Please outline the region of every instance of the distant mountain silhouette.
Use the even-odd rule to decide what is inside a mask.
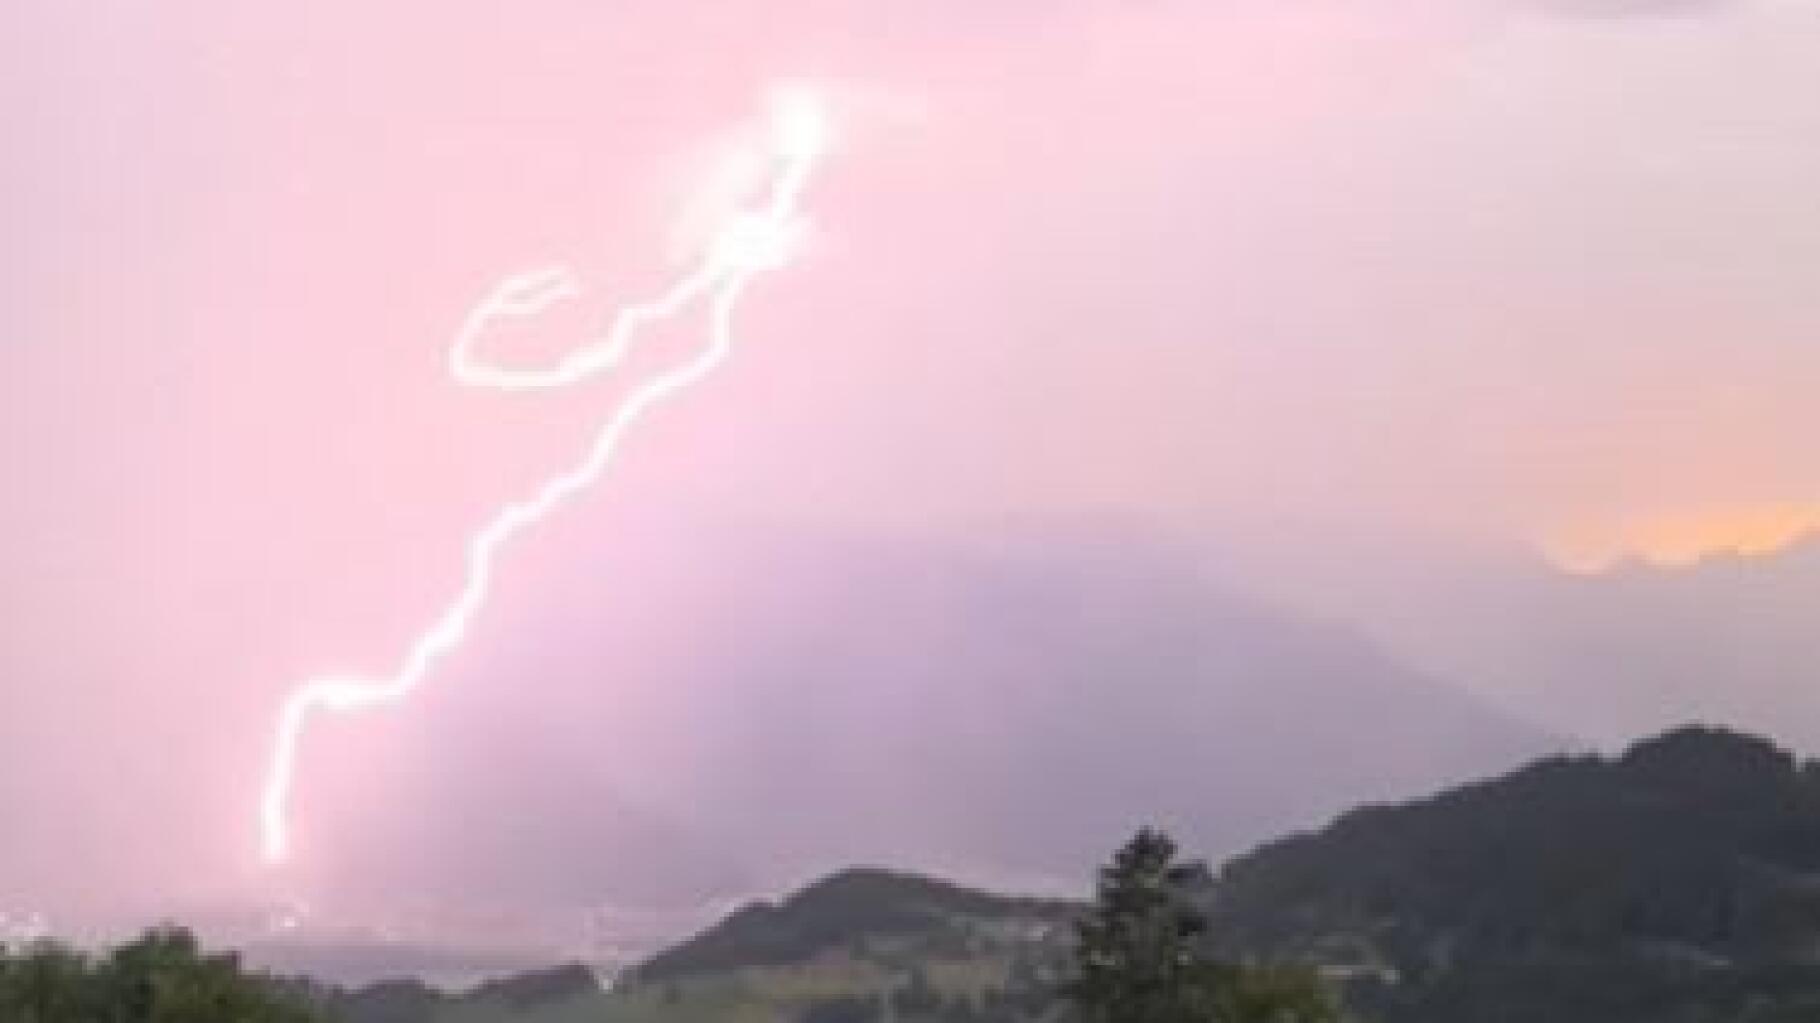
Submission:
[[[1362,554],[1321,552],[1327,568],[1308,571],[1320,580],[1293,593],[1294,603],[1333,614],[1375,635],[1399,655],[1449,677],[1558,732],[1607,746],[1693,720],[1721,721],[1802,748],[1820,749],[1820,700],[1814,699],[1820,648],[1815,608],[1820,607],[1820,539],[1810,538],[1768,555],[1714,555],[1692,565],[1668,568],[1629,561],[1597,574],[1560,572],[1528,552],[1449,548],[1405,540]]]
[[[498,905],[679,907],[786,887],[854,862],[887,862],[991,887],[1030,891],[1077,891],[1112,840],[1152,821],[1172,829],[1188,847],[1219,856],[1359,803],[1414,795],[1452,781],[1504,769],[1557,746],[1548,735],[1494,711],[1449,684],[1411,671],[1353,633],[1273,608],[1208,576],[1193,550],[1141,530],[1030,528],[955,541],[848,538],[760,530],[654,527],[638,535],[638,551],[602,551],[600,565],[569,564],[501,634],[536,636],[560,627],[562,653],[477,646],[459,670],[488,676],[451,679],[398,727],[443,730],[416,741],[410,788],[350,826],[317,825],[342,840],[342,868],[372,903],[397,890]],[[665,582],[608,605],[575,589],[619,572]]]
[[[1511,638],[1512,647],[1528,653],[1511,659],[1510,670],[1531,672],[1529,684],[1538,699],[1558,701],[1562,711],[1631,735],[1691,719],[1722,720],[1793,744],[1820,746],[1820,702],[1812,698],[1820,656],[1820,628],[1815,627],[1814,609],[1820,606],[1820,540],[1809,539],[1772,554],[1748,557],[1716,556],[1687,567],[1667,568],[1630,564],[1603,575],[1555,580],[1527,610],[1528,628]]]
[[[1157,820],[1197,847],[1218,854],[1320,820],[1357,801],[1411,795],[1457,779],[1506,768],[1552,747],[1552,740],[1448,685],[1409,670],[1349,631],[1296,617],[1235,591],[1203,572],[1193,552],[1150,534],[1056,530],[961,544],[861,541],[841,545],[786,537],[752,544],[717,583],[712,648],[698,653],[700,677],[715,680],[716,699],[695,718],[701,753],[712,763],[689,804],[737,844],[795,876],[848,863],[888,861],[1002,887],[1038,878],[1071,889],[1102,856],[1107,838]]]

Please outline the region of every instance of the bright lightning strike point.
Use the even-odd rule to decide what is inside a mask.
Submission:
[[[286,860],[290,845],[289,809],[296,778],[299,748],[308,724],[320,713],[354,711],[403,700],[423,682],[432,666],[460,644],[488,595],[498,554],[507,543],[594,482],[608,469],[626,433],[653,407],[711,374],[724,360],[733,344],[733,315],[746,287],[758,276],[787,264],[799,246],[805,229],[799,205],[809,177],[828,147],[826,109],[812,91],[791,88],[774,96],[766,158],[773,171],[763,200],[735,213],[712,240],[692,271],[650,301],[622,308],[601,334],[548,368],[501,367],[476,358],[472,349],[488,326],[502,318],[533,316],[582,292],[578,277],[566,266],[552,266],[507,276],[474,306],[459,326],[449,353],[449,372],[463,385],[514,391],[568,387],[615,368],[637,343],[643,329],[702,304],[708,312],[707,342],[688,360],[649,379],[631,391],[595,433],[592,442],[577,463],[546,480],[528,496],[503,507],[473,534],[466,545],[463,582],[451,602],[413,641],[394,672],[384,676],[328,675],[305,680],[284,699],[273,737],[259,811],[262,854],[269,864]]]

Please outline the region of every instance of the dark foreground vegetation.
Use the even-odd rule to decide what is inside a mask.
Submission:
[[[1176,862],[1174,842],[1159,832],[1144,829],[1102,871],[1095,902],[1077,924],[1072,968],[1060,990],[1062,1005],[1086,1023],[1327,1023],[1338,1018],[1336,1003],[1310,968],[1288,964],[1263,965],[1218,958],[1208,945],[1206,916],[1190,899],[1195,883],[1207,875],[1202,864]]]
[[[1410,804],[1355,810],[1320,832],[1275,842],[1228,864],[1210,889],[1216,939],[1228,949],[1314,962],[1352,978],[1349,1002],[1369,1018],[1395,1023],[1517,1023],[1750,1023],[1820,1019],[1820,765],[1802,762],[1765,740],[1714,729],[1684,728],[1635,745],[1620,758],[1560,757]]]
[[[1167,835],[1143,830],[1102,869],[1092,902],[1008,898],[883,869],[844,870],[776,903],[756,903],[623,975],[609,991],[579,965],[504,979],[455,995],[403,980],[349,992],[246,973],[233,956],[205,954],[185,932],[166,928],[100,956],[40,943],[0,955],[0,1021],[7,1023],[771,1023],[1700,1023],[1820,1022],[1820,768],[1750,736],[1691,727],[1638,744],[1620,758],[1560,757],[1410,804],[1354,810],[1320,831],[1271,843],[1214,871],[1179,859]]]
[[[35,942],[18,949],[0,949],[0,1019],[8,1023],[315,1023],[324,1019],[301,989],[244,971],[234,954],[203,952],[190,932],[175,928],[158,928],[104,955],[90,956],[51,942]]]

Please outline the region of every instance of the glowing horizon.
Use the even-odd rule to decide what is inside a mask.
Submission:
[[[1573,574],[1597,575],[1631,562],[1658,568],[1687,568],[1716,557],[1760,557],[1774,555],[1820,533],[1820,503],[1775,502],[1762,504],[1721,506],[1633,518],[1609,528],[1565,530],[1543,541],[1544,553],[1554,565]]]

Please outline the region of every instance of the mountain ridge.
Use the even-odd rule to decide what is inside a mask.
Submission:
[[[1344,990],[1351,1008],[1378,1023],[1807,1023],[1820,1016],[1820,765],[1753,735],[1696,724],[1640,740],[1617,756],[1555,756],[1415,799],[1353,808],[1323,826],[1267,842],[1203,874],[1184,893],[1206,909],[1212,950],[1225,957],[1315,965]],[[932,1022],[1044,1019],[1069,961],[1072,922],[1085,903],[989,893],[904,871],[861,867],[838,871],[777,900],[757,901],[629,971],[608,991],[536,980],[434,1001],[422,1017],[353,1016],[354,1023],[569,1023],[573,1020],[644,1023],[725,1019],[858,1023],[894,1017]],[[509,1010],[498,991],[531,992]]]

